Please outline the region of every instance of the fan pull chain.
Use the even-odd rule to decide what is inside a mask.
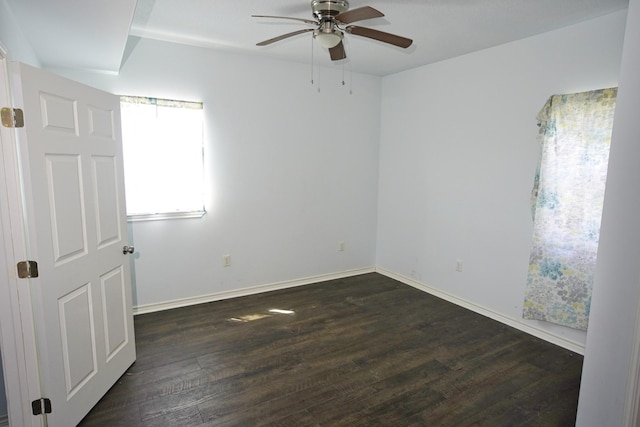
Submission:
[[[350,85],[349,94],[352,95],[353,93],[353,70],[351,62],[349,65],[350,71]]]
[[[353,93],[353,70],[351,62],[349,65],[350,77],[349,94],[352,95]],[[345,64],[343,61],[342,66],[342,85],[345,86]]]
[[[314,38],[312,35],[311,40],[311,82],[312,86],[315,82],[314,80],[315,56],[315,51]],[[318,77],[318,87],[317,91],[320,92],[320,66],[318,66],[318,73],[317,71]]]
[[[311,83],[313,86],[314,82],[314,38],[312,35],[311,40]]]

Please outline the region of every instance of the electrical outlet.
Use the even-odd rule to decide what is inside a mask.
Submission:
[[[457,261],[456,259],[455,270],[457,272],[462,272],[463,270],[463,264],[462,260],[458,259]]]
[[[231,264],[231,258],[229,254],[225,254],[227,255],[223,255],[223,260],[222,258],[223,266],[224,267],[229,267]]]
[[[345,243],[344,241],[340,241],[338,245],[338,250],[340,251],[344,251],[345,249]]]

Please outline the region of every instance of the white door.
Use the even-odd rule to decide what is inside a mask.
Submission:
[[[11,63],[15,107],[23,109],[25,126],[17,131],[21,160],[31,257],[38,263],[39,277],[30,279],[34,313],[43,397],[51,400],[52,413],[47,416],[49,427],[69,427],[77,424],[135,360],[129,255],[122,252],[128,242],[124,190],[119,98],[115,96],[22,64]]]

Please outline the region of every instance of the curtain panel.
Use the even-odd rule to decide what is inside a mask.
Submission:
[[[538,139],[541,146],[541,157],[532,192],[533,235],[523,310],[523,318],[546,321],[581,330],[587,330],[605,187],[617,89],[612,88],[573,94],[551,96],[538,115],[539,127]]]

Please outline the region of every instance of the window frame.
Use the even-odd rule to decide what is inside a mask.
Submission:
[[[126,212],[127,222],[136,222],[162,220],[201,218],[207,213],[205,205],[205,180],[204,157],[204,134],[200,141],[201,145],[202,183],[201,182],[202,195],[202,208],[194,210],[168,211],[164,212],[132,213]],[[188,101],[129,95],[120,95],[120,101],[121,105],[124,103],[139,103],[164,106],[169,108],[173,104],[183,105],[187,108],[192,108],[200,110],[204,110],[204,106],[202,102],[196,101]],[[123,150],[123,158],[125,151],[124,132],[122,136]],[[126,167],[125,169],[125,192],[126,190]],[[204,132],[204,117],[203,119],[203,134]],[[127,162],[123,159],[123,165]],[[122,111],[121,118],[123,118]]]

